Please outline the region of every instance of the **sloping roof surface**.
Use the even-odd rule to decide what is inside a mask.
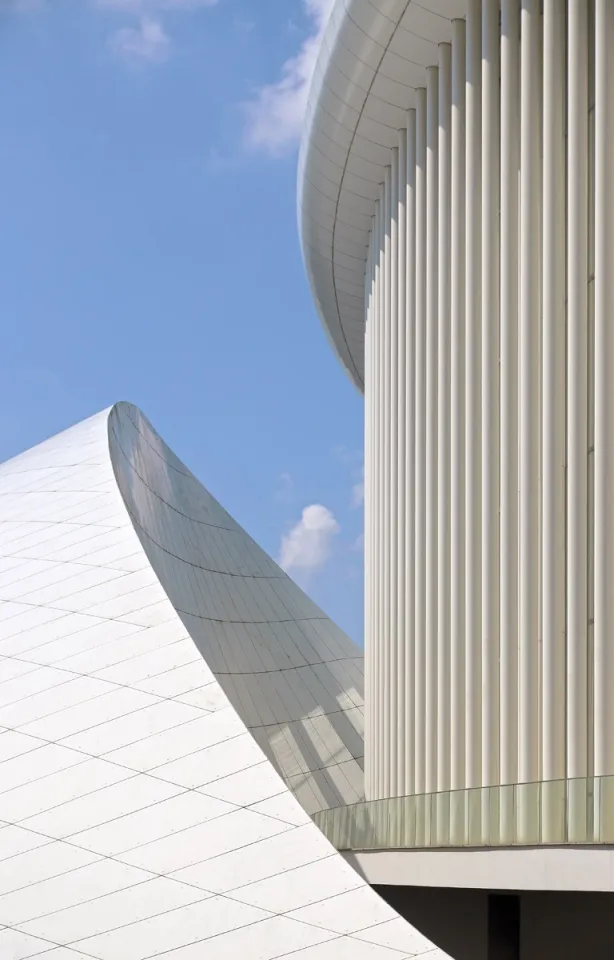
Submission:
[[[137,408],[122,403],[0,466],[0,957],[54,960],[227,960],[233,956],[248,960],[400,960],[417,955],[444,956],[386,905],[324,838],[307,813],[362,793],[361,656],[354,646],[243,531],[167,447]]]

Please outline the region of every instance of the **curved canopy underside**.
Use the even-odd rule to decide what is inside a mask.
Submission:
[[[325,33],[312,84],[299,166],[299,216],[303,254],[317,309],[339,358],[355,383],[362,391],[364,375],[364,275],[372,217],[392,148],[398,144],[398,131],[406,126],[406,111],[415,105],[415,89],[426,86],[426,68],[437,63],[437,44],[452,41],[452,20],[465,16],[468,0],[337,0]]]

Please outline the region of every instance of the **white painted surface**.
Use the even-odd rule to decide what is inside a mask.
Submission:
[[[162,956],[178,960],[242,957],[246,960],[354,958],[400,960],[420,954],[444,956],[383,902],[330,846],[305,812],[362,795],[362,662],[356,648],[238,526],[165,445],[136,407],[120,404],[0,466],[0,952],[1,956],[133,960]],[[379,933],[386,924],[396,926],[394,944],[388,947]]]
[[[367,502],[367,525],[377,539],[377,553],[368,554],[366,649],[373,701],[366,749],[373,754],[365,789],[369,798],[614,773],[614,726],[611,690],[614,680],[612,557],[614,488],[611,318],[613,307],[614,194],[608,173],[614,135],[611,4],[597,2],[595,23],[585,3],[530,0],[342,0],[334,5],[312,88],[300,174],[304,254],[316,301],[343,362],[364,392],[373,433],[368,452],[378,474]],[[399,143],[407,143],[405,274],[400,266],[395,184]],[[365,302],[377,289],[384,320],[372,326],[371,353],[384,359],[363,377],[361,353]],[[370,235],[375,196],[394,200],[379,204],[376,235]],[[504,833],[514,826],[506,809],[498,816]],[[368,286],[375,267],[385,282]],[[535,836],[526,810],[525,837]],[[398,548],[406,543],[404,574]]]
[[[542,846],[527,848],[408,851],[372,851],[344,853],[344,858],[367,879],[370,883],[494,890],[535,890],[605,892],[614,892],[614,849],[610,847],[595,848]]]

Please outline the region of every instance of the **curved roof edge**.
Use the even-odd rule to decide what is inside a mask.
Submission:
[[[326,840],[308,814],[362,796],[362,738],[361,653],[240,527],[169,448],[137,408],[122,402],[0,465],[0,859],[10,866],[1,872],[0,958],[46,956],[186,960],[291,958],[451,959],[374,892]]]
[[[415,90],[426,85],[426,68],[437,63],[437,44],[452,41],[452,20],[464,17],[468,0],[351,0],[336,0],[323,39],[309,95],[298,173],[298,214],[303,256],[317,310],[338,357],[360,391],[364,385],[364,275],[372,217],[386,167],[390,162],[390,149],[398,144],[398,131],[406,126],[406,111],[414,106]]]

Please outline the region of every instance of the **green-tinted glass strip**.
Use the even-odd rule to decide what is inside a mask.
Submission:
[[[354,805],[326,810],[314,815],[315,822],[336,848],[343,850],[404,849],[561,844],[614,844],[614,776],[606,777],[534,782],[360,802]]]

